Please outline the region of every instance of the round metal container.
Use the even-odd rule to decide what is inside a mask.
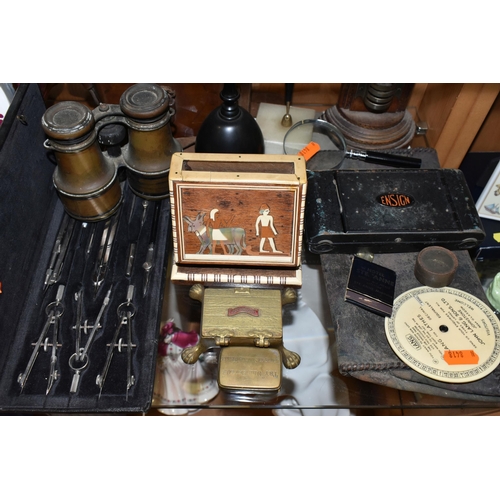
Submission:
[[[445,248],[438,246],[433,246],[425,248],[418,253],[414,271],[415,276],[421,284],[431,287],[436,288],[444,287],[450,285],[454,278],[458,267],[458,260],[455,254],[451,251]]]
[[[49,108],[42,117],[42,127],[49,138],[46,142],[46,147],[54,151],[57,163],[53,178],[54,185],[66,210],[72,217],[87,221],[97,221],[107,218],[117,211],[122,198],[122,194],[114,165],[106,161],[98,144],[94,118],[90,110],[85,106],[77,102],[60,102]]]
[[[169,105],[169,96],[163,88],[154,84],[136,84],[125,91],[120,100],[120,107],[127,120],[129,139],[128,145],[124,148],[123,155],[126,164],[128,181],[133,192],[141,197],[154,200],[169,197],[168,178],[172,154],[182,150],[177,141],[173,138],[170,125],[170,121],[174,114],[174,110]]]

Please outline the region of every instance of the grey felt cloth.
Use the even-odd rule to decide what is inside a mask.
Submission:
[[[393,351],[386,339],[384,318],[357,306],[344,301],[345,291],[350,269],[352,256],[345,254],[322,254],[321,260],[329,303],[335,328],[339,369],[341,374],[401,390],[441,396],[480,401],[500,401],[500,367],[482,379],[470,383],[456,384],[439,382],[418,373],[403,363]],[[397,275],[395,297],[412,288],[422,286],[414,276],[414,266],[418,252],[395,254],[379,254],[374,256],[374,262],[395,271]],[[455,251],[459,264],[456,275],[450,286],[468,292],[488,304],[482,287],[470,257],[467,251]]]

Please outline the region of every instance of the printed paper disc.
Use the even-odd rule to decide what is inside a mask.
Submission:
[[[500,322],[490,307],[477,298],[463,291],[448,287],[439,288],[419,287],[406,292],[395,299],[392,316],[385,319],[385,328],[388,341],[397,356],[412,369],[428,377],[442,382],[461,383],[471,382],[483,378],[494,370],[500,362]],[[465,363],[460,359],[454,359],[450,365],[450,355],[471,354],[472,350],[479,360],[473,363],[464,355]]]

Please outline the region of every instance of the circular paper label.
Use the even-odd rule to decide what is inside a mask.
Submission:
[[[385,319],[385,328],[388,341],[394,351],[401,360],[414,370],[430,378],[443,382],[462,383],[470,382],[483,378],[494,370],[500,362],[500,322],[492,310],[486,304],[475,297],[463,291],[447,287],[440,288],[420,287],[405,292],[395,299],[392,316]]]

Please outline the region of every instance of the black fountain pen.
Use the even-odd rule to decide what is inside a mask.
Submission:
[[[145,272],[144,276],[143,291],[143,296],[145,296],[147,292],[150,280],[151,272],[154,266],[153,262],[156,238],[159,222],[159,216],[161,204],[159,200],[155,205],[154,215],[151,230],[150,241],[147,252],[146,259],[142,266]]]

